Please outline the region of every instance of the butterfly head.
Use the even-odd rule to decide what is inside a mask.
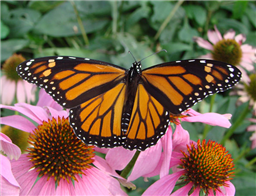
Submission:
[[[131,69],[133,69],[135,73],[136,72],[137,74],[141,74],[142,73],[141,68],[141,62],[139,61],[135,61],[132,66]]]

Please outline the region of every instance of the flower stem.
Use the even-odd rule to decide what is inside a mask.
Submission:
[[[249,107],[247,105],[240,114],[238,118],[235,122],[227,132],[222,139],[220,143],[223,145],[224,145],[225,141],[231,136],[238,127],[239,126],[241,125],[246,117],[249,111]]]
[[[253,159],[249,161],[250,162],[246,164],[245,167],[247,167],[247,168],[255,163],[256,163],[256,157],[254,158]]]
[[[210,101],[210,105],[209,112],[212,112],[214,103],[215,103],[216,94],[214,94],[213,96],[212,94]],[[210,129],[210,125],[206,124],[203,131],[203,138],[201,139],[205,139]]]
[[[120,175],[125,178],[127,178],[128,173],[129,174],[133,167],[141,151],[136,151],[136,152],[132,159],[124,169],[121,173]]]
[[[172,10],[168,16],[162,24],[154,38],[154,40],[157,40],[162,32],[170,21],[178,9],[184,1],[185,0],[179,0],[176,4],[174,8]]]
[[[70,2],[73,7],[77,18],[78,24],[80,28],[85,44],[85,45],[89,46],[89,41],[85,30],[81,19],[78,12],[77,8],[74,2],[71,0]]]

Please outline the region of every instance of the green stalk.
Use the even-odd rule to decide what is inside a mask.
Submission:
[[[253,159],[249,161],[250,162],[246,164],[245,167],[247,167],[247,168],[255,163],[256,163],[256,157],[254,158]]]
[[[89,46],[89,41],[85,30],[81,19],[78,12],[77,8],[74,2],[72,1],[70,1],[70,2],[73,7],[77,18],[78,24],[82,34],[83,40],[84,38],[85,45]]]
[[[225,141],[232,135],[239,125],[240,126],[242,124],[246,116],[249,111],[249,107],[245,107],[243,111],[241,112],[239,117],[238,118],[235,122],[227,132],[222,139],[220,143],[223,145],[224,145]]]
[[[136,152],[132,159],[129,163],[124,169],[121,173],[120,175],[125,178],[127,178],[128,175],[132,169],[140,153],[140,151],[136,151]]]
[[[212,112],[214,103],[215,103],[216,94],[214,94],[213,96],[212,94],[210,101],[210,105],[209,112]],[[210,125],[206,124],[203,131],[203,138],[201,139],[205,139],[210,129]]]
[[[176,12],[177,10],[181,5],[184,1],[185,0],[179,0],[176,4],[175,6],[168,16],[162,24],[154,38],[154,40],[157,40],[162,32],[170,21]]]

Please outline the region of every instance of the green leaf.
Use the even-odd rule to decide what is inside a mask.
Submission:
[[[248,4],[248,1],[235,1],[233,7],[232,14],[232,18],[236,19],[240,19],[243,15],[244,14]]]
[[[194,18],[197,23],[202,26],[203,26],[206,21],[207,14],[205,9],[202,7],[198,5],[186,5],[188,6],[184,6],[184,8],[186,12],[188,17],[190,18]]]
[[[245,25],[238,21],[233,19],[223,18],[223,19],[219,21],[218,25],[217,25],[220,30],[223,29],[224,32],[229,31],[227,30],[232,29],[234,30],[238,33],[241,33],[247,35],[248,33],[248,29]]]
[[[109,61],[109,59],[106,54],[103,54],[96,51],[93,51],[85,49],[66,48],[50,48],[48,49],[44,49],[39,52],[35,54],[35,57],[51,56],[56,55],[71,56],[82,57],[86,57],[92,59],[96,59],[104,61]]]
[[[236,196],[253,195],[255,194],[256,175],[256,173],[251,171],[247,171],[246,173],[244,172],[238,176],[237,176],[231,181],[234,185],[236,189]]]
[[[173,42],[172,42],[168,44],[164,44],[163,43],[162,48],[166,49],[168,53],[181,52],[188,50],[192,50],[192,46],[191,45],[178,42],[177,43]]]
[[[125,53],[117,56],[114,56],[110,59],[112,60],[111,62],[118,65],[128,68],[130,68],[132,64],[134,61],[132,56],[128,52],[128,51],[132,51],[131,52],[137,61],[138,61],[154,53],[154,51],[152,51],[150,47],[141,42],[139,42],[130,34],[124,34],[120,33],[118,34],[117,35],[117,40],[123,45],[125,49]],[[155,54],[146,59],[142,61],[142,69],[158,64],[163,62],[161,58],[156,54]]]
[[[28,40],[20,39],[10,39],[5,41],[5,40],[1,42],[1,61],[3,61],[10,57],[12,54],[23,48],[28,45]]]
[[[66,2],[57,7],[46,14],[42,17],[42,18],[37,24],[34,30],[36,33],[40,33],[52,36],[59,37],[66,36],[79,35],[81,34],[77,20],[77,18],[73,8],[70,4],[69,2]],[[102,18],[98,17],[94,17],[85,15],[85,13],[89,14],[92,12],[90,11],[86,11],[80,12],[79,10],[79,14],[83,23],[86,33],[88,33],[96,31],[103,28],[109,21],[109,19]],[[81,2],[75,2],[76,4],[79,3],[83,3]],[[81,11],[82,8],[77,6]],[[85,3],[87,2],[82,2]]]
[[[163,22],[167,17],[173,8],[174,7],[172,3],[170,2],[154,1],[150,2],[153,4],[153,13],[154,13],[152,17],[151,18],[152,22]]]
[[[8,27],[9,26],[6,26],[1,20],[1,28],[0,26],[1,30],[1,39],[3,39],[7,37],[10,31]]]
[[[193,37],[195,36],[199,36],[198,32],[194,29],[190,27],[188,23],[185,21],[183,26],[181,30],[179,31],[178,35],[180,40],[186,42],[193,42]]]
[[[150,10],[150,8],[145,4],[143,4],[142,7],[139,8],[131,14],[129,16],[126,23],[126,28],[132,28],[132,24],[133,25],[139,21],[139,20],[143,18],[147,18],[149,14]]]
[[[12,10],[4,17],[2,17],[3,22],[7,25],[8,25],[10,29],[10,33],[9,36],[12,37],[20,37],[22,36],[32,29],[37,22],[41,15],[39,12],[31,9],[23,8],[19,8],[17,9]]]
[[[255,6],[251,8],[247,8],[245,13],[248,17],[251,22],[256,29],[256,6]]]
[[[43,12],[44,13],[51,10],[64,2],[66,1],[30,1],[28,5],[31,9],[36,10],[40,12]]]

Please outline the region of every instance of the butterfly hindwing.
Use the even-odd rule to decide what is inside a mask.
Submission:
[[[111,89],[124,79],[126,70],[118,66],[100,61],[85,58],[69,57],[64,56],[62,57],[53,56],[51,57],[46,57],[28,60],[19,65],[17,68],[18,73],[21,77],[29,82],[34,83],[45,89],[47,93],[51,95],[53,99],[66,108],[71,108],[80,104],[90,99]]]
[[[93,98],[70,110],[69,112],[70,122],[78,138],[85,142],[86,144],[95,145],[99,147],[110,147],[121,146],[121,120],[123,104],[125,96],[126,86],[124,83],[120,83],[108,91]]]
[[[170,113],[175,114],[179,114],[189,108],[209,95],[211,95],[218,92],[222,92],[229,89],[233,86],[239,81],[241,76],[241,72],[235,67],[222,62],[210,60],[203,60],[198,59],[194,60],[186,60],[160,64],[149,68],[142,71],[142,75],[143,83],[147,91],[159,101]]]
[[[138,84],[137,90],[132,111],[129,125],[127,130],[124,134],[125,138],[123,145],[124,147],[132,150],[135,149],[144,150],[149,147],[155,145],[160,138],[165,134],[169,121],[169,112],[153,97],[148,93],[142,84]]]

